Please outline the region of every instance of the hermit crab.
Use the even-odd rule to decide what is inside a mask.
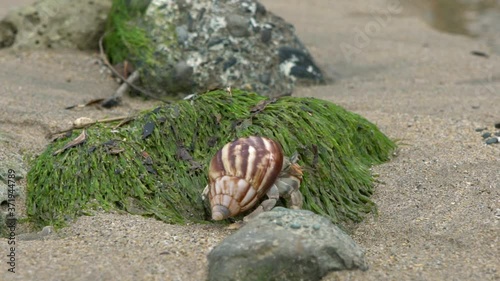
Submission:
[[[299,190],[302,179],[302,171],[299,165],[295,163],[296,159],[284,157],[281,145],[277,142],[269,138],[254,136],[240,138],[223,146],[212,159],[209,166],[209,183],[205,188],[202,195],[204,200],[209,200],[213,220],[221,220],[238,215],[253,208],[266,194],[268,199],[264,200],[253,212],[244,218],[248,219],[263,211],[267,211],[273,208],[280,197],[286,198],[289,208],[300,209],[302,206],[302,196]]]

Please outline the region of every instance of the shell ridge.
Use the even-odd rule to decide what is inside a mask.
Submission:
[[[252,136],[247,138],[241,138],[227,144],[222,147],[211,160],[209,169],[209,176],[210,188],[209,197],[212,210],[212,218],[218,220],[238,215],[240,213],[252,208],[268,191],[276,181],[280,174],[283,167],[283,152],[280,144],[271,139],[260,137]]]

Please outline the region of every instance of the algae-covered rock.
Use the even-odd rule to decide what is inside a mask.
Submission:
[[[214,91],[172,104],[167,104],[142,114],[126,125],[116,128],[108,124],[98,124],[85,129],[86,142],[59,153],[55,153],[75,138],[82,135],[82,130],[75,130],[70,138],[61,139],[51,144],[32,164],[28,176],[27,211],[32,220],[42,225],[56,225],[79,214],[84,214],[92,207],[121,209],[138,214],[154,216],[166,222],[179,223],[190,221],[198,222],[208,220],[209,214],[201,199],[201,193],[208,180],[207,170],[210,159],[224,144],[237,138],[252,135],[266,136],[279,142],[288,156],[298,151],[300,164],[304,169],[304,178],[301,188],[304,199],[304,208],[327,216],[335,222],[360,221],[364,214],[374,210],[375,206],[369,197],[373,191],[373,178],[369,169],[371,165],[387,160],[395,145],[371,123],[357,114],[351,113],[330,102],[312,98],[283,97],[278,99],[268,99],[255,93],[233,90],[233,92]]]
[[[310,84],[324,83],[323,75],[310,54],[295,34],[293,26],[271,12],[267,11],[262,4],[254,0],[235,1],[225,0],[158,0],[152,1],[143,15],[129,9],[124,0],[115,0],[108,28],[108,36],[105,40],[107,52],[113,61],[127,58],[132,59],[140,71],[143,84],[156,96],[180,96],[215,88],[234,87],[255,91],[267,96],[278,96],[292,92],[295,83]]]

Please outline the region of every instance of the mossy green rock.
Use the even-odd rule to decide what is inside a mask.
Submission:
[[[41,225],[57,225],[80,214],[86,214],[90,208],[121,209],[136,214],[149,215],[170,223],[199,222],[208,220],[209,216],[206,206],[201,199],[201,193],[208,180],[207,173],[209,160],[224,144],[237,138],[252,135],[267,136],[280,142],[286,154],[299,153],[299,163],[304,169],[304,178],[301,188],[304,198],[304,208],[327,216],[337,223],[348,220],[359,221],[367,213],[376,209],[369,197],[373,191],[373,178],[369,169],[371,165],[387,160],[396,145],[367,120],[330,102],[312,98],[282,97],[278,99],[268,99],[255,93],[233,90],[233,92],[214,91],[172,104],[168,104],[143,113],[128,124],[115,129],[110,124],[97,124],[86,129],[86,139],[84,143],[54,155],[54,153],[80,134],[82,130],[74,131],[72,137],[55,141],[35,160],[28,174],[27,211],[32,220]]]

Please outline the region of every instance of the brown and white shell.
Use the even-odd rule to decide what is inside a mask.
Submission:
[[[220,150],[216,154],[211,160],[209,170],[209,197],[213,220],[221,220],[226,218],[235,216],[251,208],[265,195],[275,182],[283,167],[283,152],[281,146],[276,142],[268,138],[262,137],[252,136],[247,138],[241,138],[227,144]]]

